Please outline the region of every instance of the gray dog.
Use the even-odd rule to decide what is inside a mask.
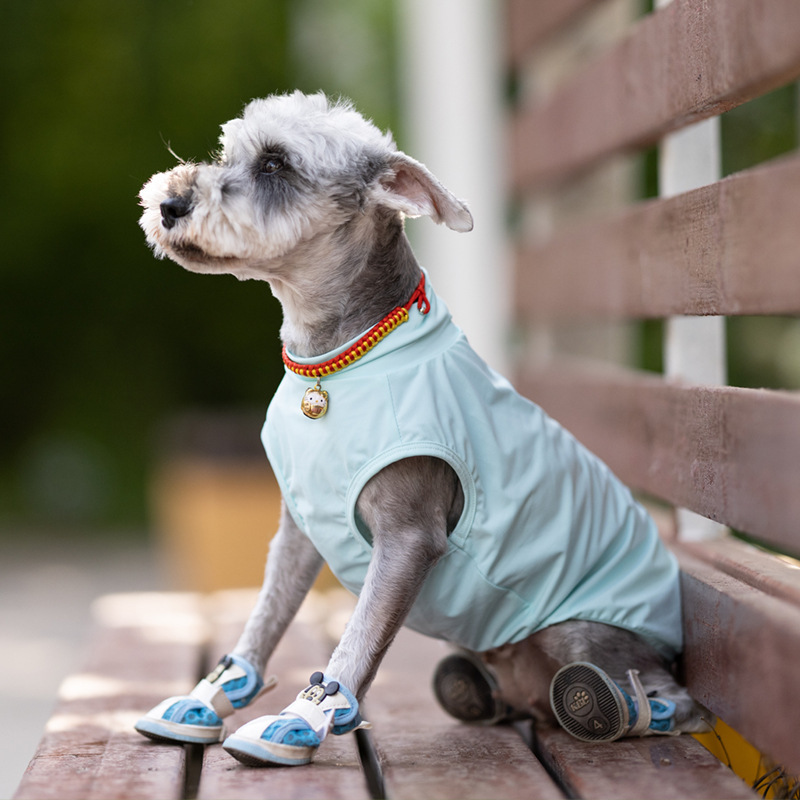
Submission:
[[[270,687],[262,679],[268,660],[325,561],[359,602],[328,664],[281,714],[254,719],[224,740],[225,749],[245,764],[308,764],[325,737],[365,726],[358,707],[401,624],[457,646],[435,671],[434,689],[445,710],[461,720],[490,722],[522,714],[543,723],[558,721],[570,734],[587,741],[705,729],[700,710],[669,672],[682,642],[677,564],[660,542],[653,522],[605,466],[476,356],[418,265],[404,232],[404,217],[426,215],[458,232],[472,229],[471,213],[425,167],[396,149],[394,142],[345,102],[296,93],[252,101],[240,117],[223,125],[219,155],[213,163],[185,163],[153,177],[141,191],[142,226],[157,257],[167,256],[191,271],[266,281],[282,305],[285,376],[269,408],[262,438],[283,494],[282,522],[270,548],[263,588],[236,648],[189,695],[165,700],[136,723],[140,733],[158,740],[207,743],[225,739],[223,719]]]

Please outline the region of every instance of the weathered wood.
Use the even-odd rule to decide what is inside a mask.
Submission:
[[[800,179],[800,157],[791,156],[677,197],[643,203],[609,219],[600,219],[569,228],[537,247],[522,247],[517,258],[515,299],[519,314],[539,319],[581,316],[655,318],[675,315],[800,314],[800,229],[797,224],[796,197]]]
[[[435,665],[449,652],[443,644],[403,629],[387,655],[367,699],[367,714],[374,723],[373,736],[381,759],[387,794],[393,800],[424,798],[431,800],[470,800],[478,798],[561,800],[564,795],[548,775],[514,729],[506,726],[486,727],[464,725],[447,716],[438,705],[430,688]]]
[[[197,595],[140,594],[108,596],[97,606],[98,622],[81,672],[68,678],[61,687],[57,704],[38,749],[26,771],[14,798],[49,798],[85,800],[95,798],[117,798],[121,800],[183,797],[187,753],[182,746],[159,746],[141,737],[132,727],[138,717],[169,694],[188,692],[197,680],[204,642],[204,629]]]
[[[693,557],[732,577],[773,597],[787,601],[800,608],[800,563],[774,555],[730,536],[714,540],[693,542],[681,542],[681,549]]]
[[[694,121],[713,116],[791,81],[800,74],[800,5],[794,0],[772,0],[768,3],[755,3],[750,0],[676,0],[634,25],[629,37],[580,72],[542,105],[520,112],[512,125],[510,146],[516,186],[521,189],[563,178],[613,153],[657,142],[663,135]]]
[[[529,0],[506,0],[506,33],[507,55],[512,64],[518,65],[529,51],[531,47],[566,24],[581,12],[593,5],[597,5],[598,0],[560,0],[556,2],[534,3]]]
[[[684,657],[687,685],[695,697],[756,746],[792,772],[800,774],[800,746],[794,721],[800,716],[800,695],[797,691],[797,666],[800,661],[800,616],[797,606],[759,591],[695,559],[680,547],[675,547],[681,564],[686,650]]]
[[[743,531],[791,552],[800,551],[797,522],[800,517],[800,491],[800,397],[793,393],[733,388],[698,388],[667,383],[657,376],[611,368],[585,369],[564,367],[523,375],[518,382],[522,391],[546,410],[603,460],[630,486]]]
[[[562,780],[573,796],[591,800],[639,800],[646,797],[656,797],[660,800],[723,797],[729,800],[751,799],[758,796],[732,772],[690,736],[625,739],[606,744],[580,742],[559,729],[545,729],[537,732],[536,750],[539,755]]]
[[[84,672],[67,679],[46,735],[15,798],[183,798],[186,790],[186,749],[144,740],[130,728],[137,716],[167,694],[187,691],[196,680],[204,636],[197,598],[148,595],[107,598]],[[563,794],[512,727],[470,727],[451,720],[438,707],[429,686],[434,666],[447,651],[442,644],[403,630],[388,655],[369,695],[366,714],[376,724],[371,736],[380,758],[387,795],[393,798],[563,798]],[[787,719],[797,718],[799,700],[793,695],[794,667],[800,657],[800,621],[796,606],[732,579],[693,557],[685,546],[677,545],[684,573],[688,684],[698,698],[791,769],[800,768],[800,754],[789,725],[776,725],[763,708],[781,708]],[[574,796],[587,798],[651,796],[656,785],[659,797],[749,797],[742,784],[689,737],[624,741],[602,746],[580,744],[561,731],[542,731],[537,739],[540,756]],[[218,746],[205,748],[197,798],[370,798],[352,736],[328,738],[310,767],[257,769],[240,765]],[[289,703],[312,671],[323,664],[353,601],[311,596],[270,664],[283,681],[281,686],[229,720],[231,730],[257,715],[275,712]],[[255,598],[255,591],[216,594],[207,605],[213,630],[212,654],[229,651]],[[786,590],[781,581],[771,581],[777,592]]]
[[[205,749],[197,800],[285,800],[309,798],[355,800],[368,799],[367,785],[358,757],[354,736],[348,735],[341,737],[327,737],[310,766],[257,768],[243,765],[226,753],[219,744]],[[298,692],[306,685],[312,672],[324,668],[332,648],[326,632],[326,619],[346,610],[353,605],[335,592],[326,597],[315,593],[310,596],[280,644],[269,666],[269,671],[279,676],[279,685],[246,709],[237,712],[225,722],[231,733],[247,721],[266,714],[276,714],[295,699]],[[220,655],[232,649],[255,602],[255,592],[243,591],[215,594],[210,608],[213,629],[211,651]]]

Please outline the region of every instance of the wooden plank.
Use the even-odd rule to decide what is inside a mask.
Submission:
[[[800,250],[800,229],[796,223],[796,197],[800,179],[800,157],[794,155],[673,198],[642,203],[614,217],[570,227],[538,247],[521,248],[517,260],[515,297],[519,314],[536,318],[594,316],[654,318],[676,315],[800,314],[800,272],[797,255]]]
[[[792,559],[780,557],[730,536],[725,536],[719,539],[691,542],[685,541],[681,542],[682,550],[693,557],[710,565],[728,575],[773,597],[788,601],[800,608],[800,563]]]
[[[310,766],[300,767],[272,767],[263,769],[246,766],[235,760],[217,744],[205,749],[197,800],[303,800],[307,799],[356,800],[369,798],[366,781],[360,765],[354,735],[327,738]],[[264,714],[276,714],[294,700],[298,692],[307,685],[309,676],[315,671],[324,668],[332,648],[326,629],[326,622],[352,609],[352,600],[337,592],[327,594],[311,593],[277,650],[267,670],[279,676],[279,687],[260,698],[252,706],[238,711],[225,722],[231,732],[248,721]],[[221,655],[233,647],[256,600],[255,591],[223,592],[214,595],[211,604],[213,625],[212,652]]]
[[[638,800],[644,797],[657,797],[661,800],[684,800],[688,798],[724,797],[730,800],[751,799],[758,796],[732,772],[690,736],[625,739],[606,744],[580,742],[562,730],[544,729],[537,731],[536,749],[540,756],[564,782],[572,796],[592,800]]]
[[[585,369],[566,367],[523,375],[518,383],[523,393],[532,398],[610,466],[628,485],[742,531],[790,552],[800,552],[800,491],[800,396],[794,393],[734,388],[699,388],[668,383],[656,376],[610,368]]]
[[[506,31],[507,41],[506,53],[512,64],[519,65],[524,59],[530,48],[565,25],[573,18],[590,7],[598,4],[598,0],[548,0],[534,3],[529,0],[506,0]]]
[[[543,104],[519,112],[512,125],[510,146],[515,184],[518,190],[561,179],[613,153],[652,144],[667,133],[689,123],[718,114],[797,78],[800,73],[800,5],[794,0],[772,0],[768,3],[755,3],[750,0],[676,0],[637,23],[624,41],[590,64]]]
[[[684,657],[687,685],[694,696],[760,750],[795,774],[800,772],[800,745],[798,741],[796,721],[800,712],[800,694],[796,691],[797,665],[800,661],[800,614],[797,606],[766,594],[731,577],[692,557],[680,546],[675,547],[682,570],[686,648]]]
[[[276,767],[260,768],[243,765],[236,761],[218,745],[207,748],[204,756],[198,798],[215,798],[237,800],[341,800],[368,798],[365,779],[358,763],[354,737],[333,737],[324,743],[311,765],[299,767]],[[277,713],[284,705],[262,707],[259,713]]]
[[[387,654],[367,698],[367,715],[374,724],[373,737],[380,756],[387,795],[394,800],[425,798],[429,800],[470,800],[477,798],[559,800],[564,796],[513,728],[506,726],[484,727],[461,724],[444,713],[433,696],[431,682],[435,664],[449,652],[443,644],[407,630],[402,630]]]
[[[57,704],[38,749],[14,797],[18,800],[33,798],[57,798],[61,800],[124,799],[183,798],[187,751],[181,746],[164,746],[148,741],[133,730],[134,721],[166,696],[189,691],[199,676],[205,633],[197,595],[155,594],[115,595],[102,598],[96,606],[97,623],[81,673],[70,676],[61,687]]]

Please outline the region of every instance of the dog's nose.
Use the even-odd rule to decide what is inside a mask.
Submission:
[[[178,219],[187,215],[190,210],[190,203],[187,197],[175,196],[167,199],[160,203],[162,222],[165,228],[170,229],[175,225]]]

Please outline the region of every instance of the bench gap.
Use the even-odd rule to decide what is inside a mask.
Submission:
[[[204,746],[199,744],[188,744],[184,746],[186,754],[183,796],[184,800],[196,800],[198,793],[200,782],[203,763],[204,751]]]
[[[363,729],[355,731],[356,746],[364,775],[368,791],[373,800],[388,800],[381,762],[369,730]]]

